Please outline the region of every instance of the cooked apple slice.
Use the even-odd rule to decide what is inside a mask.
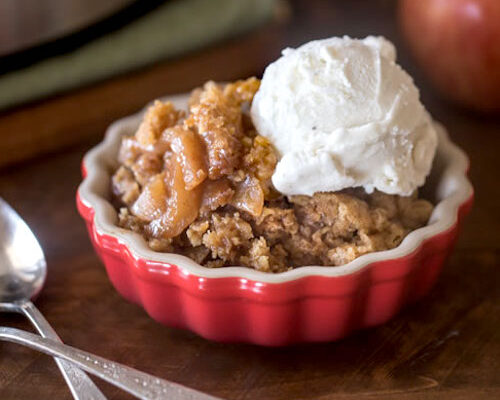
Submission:
[[[254,177],[248,176],[245,180],[237,184],[235,189],[235,193],[232,199],[231,203],[233,206],[254,216],[259,216],[262,212],[264,204],[264,193],[258,180]]]
[[[183,178],[186,190],[192,190],[203,182],[207,176],[207,171],[205,159],[205,150],[201,139],[196,133],[189,129],[179,126],[175,126],[164,131],[162,135],[162,141],[169,143],[171,151],[176,155],[177,161],[182,170]]]
[[[143,189],[139,196],[130,209],[134,215],[143,220],[150,222],[162,216],[166,210],[166,200],[167,192],[165,182],[165,173],[160,173],[151,178],[147,185]]]
[[[218,208],[230,203],[235,191],[231,188],[229,180],[224,178],[215,181],[209,180],[205,182],[201,205],[200,209],[200,213],[203,214],[214,211]]]
[[[188,191],[184,181],[182,167],[175,157],[171,156],[166,161],[166,168],[170,172],[165,178],[168,195],[166,202],[166,209],[161,218],[161,228],[163,237],[171,238],[178,235],[190,224],[197,218],[201,202],[203,191],[203,185],[199,185]]]

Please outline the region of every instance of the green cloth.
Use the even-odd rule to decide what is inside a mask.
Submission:
[[[239,34],[252,28],[265,21],[272,13],[274,0],[177,0],[168,2],[146,15],[116,31],[90,42],[70,53],[43,60],[26,68],[8,73],[0,76],[0,109],[90,83],[190,51],[224,38]]]

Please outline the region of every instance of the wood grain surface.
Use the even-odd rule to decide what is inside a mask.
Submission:
[[[16,130],[43,130],[39,152],[51,149],[51,138],[58,132],[66,132],[73,147],[0,170],[0,194],[19,211],[38,236],[47,256],[49,271],[46,287],[36,303],[66,343],[176,382],[228,399],[412,399],[500,399],[500,190],[499,179],[500,123],[498,119],[475,116],[442,102],[428,86],[409,56],[398,34],[392,1],[292,1],[292,13],[287,21],[272,23],[258,31],[173,62],[168,62],[78,91],[13,110],[0,116],[0,140],[16,143],[18,154],[11,154],[12,161],[22,156],[24,143],[16,142]],[[266,63],[278,56],[280,47],[296,45],[311,39],[344,34],[363,36],[370,33],[383,34],[396,43],[402,64],[413,74],[422,91],[423,101],[436,119],[444,123],[454,140],[467,151],[471,160],[471,178],[476,190],[476,203],[465,225],[457,247],[437,285],[424,300],[406,309],[395,319],[381,327],[360,332],[337,343],[294,346],[286,348],[263,348],[249,345],[212,343],[188,332],[165,327],[151,320],[141,308],[122,299],[113,289],[101,264],[92,249],[83,224],[76,212],[74,196],[80,180],[80,161],[85,151],[100,140],[107,125],[114,119],[137,109],[156,96],[188,90],[208,79],[227,80],[261,73]],[[72,399],[52,358],[14,344],[0,342],[0,399]],[[0,325],[32,329],[20,316],[1,314]],[[128,399],[132,397],[99,380],[99,385],[109,399]]]

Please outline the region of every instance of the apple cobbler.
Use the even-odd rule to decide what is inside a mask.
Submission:
[[[410,231],[426,224],[433,208],[429,202],[416,196],[404,197],[376,192],[368,194],[362,189],[350,189],[339,192],[317,193],[312,196],[283,196],[273,188],[271,178],[279,156],[269,141],[257,133],[247,112],[260,81],[252,78],[223,86],[210,82],[192,93],[188,113],[175,109],[172,103],[157,101],[148,109],[136,133],[123,139],[119,155],[120,166],[112,177],[112,189],[119,212],[119,226],[140,233],[146,239],[150,248],[156,251],[182,254],[207,267],[241,265],[267,272],[279,272],[305,265],[337,266],[347,263],[365,253],[395,248]]]

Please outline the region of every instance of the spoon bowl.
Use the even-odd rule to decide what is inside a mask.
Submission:
[[[47,269],[45,258],[41,247],[35,236],[28,226],[24,221],[4,200],[0,198],[0,302],[11,302],[29,299],[35,297],[41,290],[46,279]]]

